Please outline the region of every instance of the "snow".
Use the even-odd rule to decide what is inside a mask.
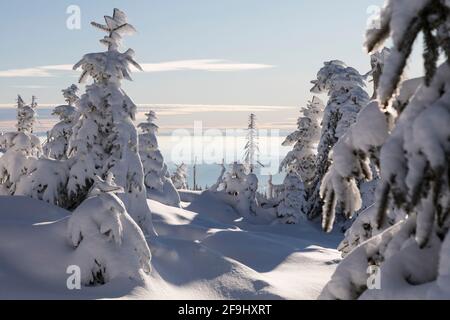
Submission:
[[[143,282],[120,274],[104,286],[91,286],[71,291],[66,288],[67,267],[80,259],[67,237],[67,231],[70,213],[44,202],[22,197],[0,197],[0,283],[0,298],[51,299],[254,299],[316,299],[333,272],[340,255],[334,248],[340,240],[340,234],[323,235],[317,227],[307,223],[294,226],[282,225],[254,225],[246,222],[229,206],[218,201],[211,192],[189,194],[193,201],[183,209],[167,206],[155,201],[148,201],[153,214],[153,221],[159,237],[148,237],[147,242],[152,254],[152,270],[150,274],[143,274]]]

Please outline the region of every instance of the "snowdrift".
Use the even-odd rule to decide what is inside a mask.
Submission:
[[[302,224],[295,226],[280,225],[270,226],[249,224],[242,220],[232,208],[219,202],[209,192],[192,198],[193,202],[185,205],[186,209],[170,207],[154,201],[149,201],[158,237],[146,238],[152,254],[152,272],[141,282],[125,277],[115,279],[103,286],[84,287],[80,290],[68,290],[66,284],[69,275],[65,271],[74,261],[74,250],[67,238],[67,229],[70,213],[47,203],[23,197],[0,197],[0,299],[316,299],[334,271],[340,255],[335,249],[342,237],[338,234],[324,235],[314,226]]]

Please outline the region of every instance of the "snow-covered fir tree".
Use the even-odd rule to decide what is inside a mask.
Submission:
[[[74,105],[79,98],[77,95],[78,89],[77,85],[71,85],[69,88],[62,90],[63,95],[67,104],[58,106],[53,111],[51,115],[58,116],[60,120],[47,134],[47,140],[43,147],[44,155],[52,159],[61,160],[67,159],[67,153],[69,141],[72,134],[72,129],[76,120],[77,112],[76,108]]]
[[[139,153],[142,161],[144,172],[144,181],[147,188],[148,197],[154,200],[159,201],[165,204],[173,206],[180,206],[180,198],[178,192],[173,184],[166,164],[165,164],[163,156],[159,149],[157,138],[158,126],[154,123],[157,118],[155,111],[150,111],[146,114],[147,120],[138,126],[143,132],[139,137]]]
[[[68,238],[75,251],[75,263],[81,270],[82,284],[86,286],[102,285],[116,278],[132,279],[144,283],[143,276],[151,271],[151,254],[144,235],[140,228],[128,213],[124,204],[116,194],[123,193],[123,189],[116,186],[112,180],[113,175],[111,173],[104,182],[98,175],[94,177],[94,182],[86,200],[74,211],[68,222]]]
[[[365,90],[365,82],[364,77],[355,69],[340,61],[335,60],[333,61],[325,62],[324,67],[318,72],[317,79],[311,82],[315,85],[310,91],[314,93],[327,93],[329,97],[322,122],[322,129],[315,166],[315,171],[314,178],[311,184],[311,191],[308,197],[308,218],[313,219],[320,216],[322,212],[322,203],[320,195],[320,186],[330,164],[329,159],[329,155],[331,150],[338,140],[356,120],[359,111],[366,105],[369,100],[369,96]]]
[[[0,195],[15,195],[16,193],[19,182],[24,178],[31,169],[33,167],[34,163],[41,154],[41,147],[39,138],[31,134],[27,134],[23,132],[11,132],[0,135],[0,148],[7,151],[0,157]],[[52,178],[50,175],[48,178]]]
[[[350,219],[354,213],[363,210],[373,205],[375,191],[379,178],[377,167],[379,167],[379,153],[381,144],[385,141],[388,130],[389,118],[380,113],[376,103],[371,102],[360,111],[356,121],[339,140],[333,148],[330,158],[330,165],[321,185],[321,195],[324,200],[323,216],[324,230],[332,229],[336,216],[335,212],[338,207],[346,218]],[[374,84],[378,84],[386,61],[391,51],[387,47],[371,55],[372,76]],[[375,86],[373,97],[377,97],[379,88]]]
[[[280,165],[280,172],[290,169],[295,171],[299,175],[306,186],[310,185],[314,178],[315,170],[315,165],[317,149],[317,145],[319,141],[321,132],[321,121],[325,104],[319,98],[315,96],[312,101],[308,102],[307,107],[301,110],[301,115],[298,119],[297,123],[298,129],[286,138],[282,145],[286,147],[289,146],[293,146],[293,150],[289,152]]]
[[[35,110],[37,106],[36,98],[34,95],[32,98],[32,102],[30,106],[25,103],[20,95],[18,95],[17,102],[17,128],[18,132],[22,132],[26,134],[32,134],[34,130],[34,127],[36,112]]]
[[[378,99],[367,106],[363,116],[358,119],[359,130],[355,129],[353,137],[361,135],[360,140],[346,145],[366,145],[358,159],[370,156],[370,149],[381,147],[379,158],[381,179],[378,187],[375,207],[365,214],[367,221],[363,224],[371,232],[366,236],[367,240],[349,252],[320,296],[327,299],[355,299],[359,298],[404,299],[450,299],[450,232],[450,198],[449,175],[450,141],[450,73],[448,44],[450,40],[450,6],[447,1],[435,0],[409,1],[391,0],[386,2],[379,19],[379,28],[367,31],[366,46],[370,52],[390,37],[393,43],[392,52],[386,61],[378,88]],[[419,81],[405,82],[402,87],[401,80],[415,41],[421,32],[424,38],[425,77],[417,90],[410,90]],[[367,269],[375,266],[382,284],[380,290],[369,290]],[[354,178],[359,176],[361,169],[350,174],[348,169],[361,167],[360,163],[351,157],[344,161],[347,172],[340,172],[336,179],[346,176]],[[329,205],[335,205],[331,195],[340,191],[324,190]],[[348,197],[357,200],[357,189]],[[347,207],[355,207],[354,201],[349,201]],[[354,231],[360,234],[361,227],[357,225]]]
[[[253,173],[251,173],[249,167],[245,164],[235,162],[231,167],[229,171],[221,175],[223,178],[221,182],[215,188],[209,190],[214,191],[217,198],[218,198],[234,208],[241,216],[246,218],[255,216],[257,214],[259,205],[258,202],[258,177]]]
[[[244,151],[244,162],[248,167],[251,173],[253,173],[258,160],[259,148],[258,140],[258,136],[256,124],[256,114],[250,114],[249,119],[246,139],[247,140]]]
[[[38,137],[32,134],[35,120],[35,112],[33,108],[26,105],[19,94],[17,101],[17,132],[8,132],[0,135],[0,150],[4,153],[0,158],[0,195],[15,195],[17,191],[19,182],[33,168],[34,162],[42,153],[42,149],[40,141]],[[33,107],[36,107],[35,99],[33,99]]]
[[[172,182],[176,189],[180,190],[184,190],[188,189],[188,185],[187,178],[188,174],[187,171],[188,170],[187,166],[183,163],[178,166],[177,167],[175,171],[171,177]]]
[[[124,193],[119,195],[124,203],[128,212],[143,230],[146,234],[154,234],[151,218],[151,213],[147,204],[146,191],[142,164],[138,152],[138,132],[133,122],[135,118],[136,106],[120,86],[123,79],[130,80],[130,66],[142,70],[133,57],[135,52],[130,48],[124,53],[119,51],[123,36],[135,33],[134,27],[127,23],[126,14],[115,8],[113,16],[105,16],[106,25],[93,22],[92,25],[108,34],[100,42],[107,46],[108,50],[104,52],[86,54],[74,67],[75,70],[81,68],[82,72],[79,82],[84,82],[89,76],[93,78],[93,83],[86,86],[86,91],[76,103],[79,115],[70,140],[68,153],[71,164],[67,187],[70,199],[72,203],[70,207],[75,208],[85,200],[92,186],[94,177],[97,175],[103,179],[110,173],[114,174],[116,184],[124,189]]]
[[[288,171],[283,183],[281,193],[278,195],[281,200],[277,207],[277,216],[280,220],[281,223],[290,224],[295,224],[299,223],[302,219],[306,219],[306,193],[304,184],[302,180],[295,169],[291,168]]]

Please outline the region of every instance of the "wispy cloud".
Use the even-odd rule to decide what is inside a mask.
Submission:
[[[224,117],[226,113],[242,113],[247,114],[252,112],[260,114],[265,113],[277,113],[297,108],[292,106],[268,106],[246,105],[217,105],[195,104],[138,104],[138,111],[136,117],[137,123],[144,121],[146,112],[153,110],[158,114],[162,130],[168,130],[183,127],[188,127],[192,126],[191,120],[185,120],[187,115],[197,115],[200,119],[209,114],[220,114]],[[14,111],[14,103],[8,104],[0,104],[0,111],[2,108],[12,111],[7,117],[7,119],[0,119],[0,132],[5,131],[14,130],[16,122]],[[39,132],[44,132],[50,129],[57,121],[56,117],[50,116],[40,116],[38,113],[38,120],[36,124],[36,130]],[[261,128],[291,128],[295,127],[295,118],[289,118],[284,123],[268,122],[259,122],[258,125]],[[43,103],[38,105],[38,109],[53,108],[59,104],[56,103]],[[221,128],[227,126],[226,116],[221,124]],[[170,119],[171,124],[166,123]]]
[[[242,71],[266,69],[273,68],[274,66],[265,64],[243,63],[234,62],[225,60],[211,59],[204,59],[200,60],[183,60],[166,62],[154,63],[148,63],[140,64],[145,72],[158,72],[181,71],[197,71],[220,72]]]
[[[56,76],[55,71],[68,71],[72,70],[72,65],[52,65],[50,66],[42,66],[29,68],[17,69],[12,69],[0,71],[0,77],[4,78],[27,77],[51,77]]]
[[[38,85],[12,85],[11,88],[26,89],[41,89],[52,88],[52,86]]]
[[[223,105],[215,104],[217,105],[194,104],[138,104],[138,110],[141,114],[150,110],[154,110],[159,116],[178,115],[183,115],[201,113],[212,113],[210,112],[219,113],[234,113],[239,112],[248,113],[281,111],[296,108],[291,106],[268,106],[246,105]]]
[[[142,63],[141,65],[145,73],[163,72],[186,71],[227,72],[245,71],[267,69],[275,67],[267,64],[243,63],[217,59],[200,59],[198,60],[182,60],[165,62],[151,63]],[[74,72],[72,69],[73,65],[69,64],[62,64],[60,65],[52,65],[18,69],[0,70],[0,78],[9,78],[32,77],[36,78],[41,77],[54,77],[66,72]]]

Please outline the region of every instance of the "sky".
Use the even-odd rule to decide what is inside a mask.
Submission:
[[[146,109],[153,108],[159,112],[160,126],[164,129],[192,127],[194,121],[202,121],[204,127],[237,128],[246,126],[248,113],[257,113],[260,128],[293,128],[301,106],[311,99],[310,84],[325,61],[339,59],[363,73],[369,71],[369,58],[363,49],[363,36],[369,17],[383,4],[382,0],[177,0],[33,0],[0,0],[0,10],[2,14],[0,33],[3,45],[0,54],[0,109],[13,106],[17,93],[22,94],[26,101],[36,94],[42,109],[62,103],[61,89],[77,81],[77,73],[69,70],[86,53],[103,51],[104,47],[98,42],[105,34],[89,26],[90,21],[103,22],[103,15],[111,15],[114,6],[126,12],[130,22],[138,30],[138,34],[125,39],[123,51],[132,47],[136,53],[136,60],[143,65],[145,72],[134,72],[134,82],[124,83],[125,92],[141,107],[140,118]],[[81,14],[81,29],[67,29],[67,8],[72,5],[79,6]],[[410,68],[413,75],[421,73],[419,63]],[[8,121],[6,112],[0,113],[0,121]]]

